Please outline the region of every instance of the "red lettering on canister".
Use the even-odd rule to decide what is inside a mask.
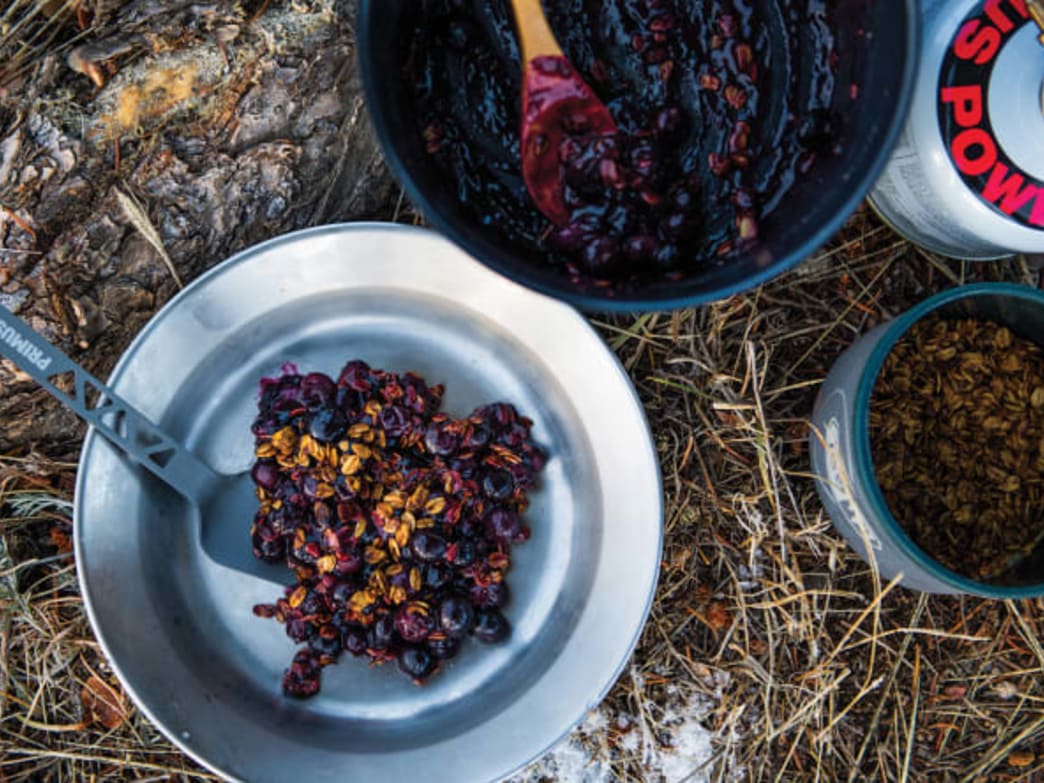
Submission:
[[[989,62],[998,53],[1002,40],[1001,34],[994,26],[984,25],[977,19],[972,19],[965,23],[960,29],[955,39],[953,49],[958,58],[965,60],[972,60],[979,65]]]
[[[1002,33],[1008,33],[1012,31],[1015,25],[1009,17],[1003,11],[1000,6],[1005,3],[1005,0],[988,0],[985,4],[985,10],[986,14]],[[1021,15],[1023,19],[1028,18],[1027,10],[1023,0],[1008,0],[1008,4],[1014,6],[1017,13]]]
[[[995,142],[989,134],[982,128],[967,128],[955,137],[951,145],[951,153],[955,164],[962,173],[971,176],[979,176],[991,170],[997,161],[997,150]],[[979,154],[974,156],[968,154],[976,148],[980,149]]]
[[[1038,189],[1038,194],[1035,200],[1033,209],[1028,220],[1029,224],[1036,226],[1044,227],[1044,189]]]
[[[1028,63],[1018,66],[1005,65],[1003,75],[996,71],[1007,45],[1027,27],[1035,28],[1029,10],[1029,0],[966,0],[971,11],[959,22],[947,17],[946,26],[953,33],[946,44],[936,89],[938,127],[949,162],[961,183],[1000,220],[1044,230],[1044,180],[1025,171],[1012,159],[1004,145],[1005,135],[997,135],[998,124],[990,113],[998,107],[990,90],[1008,85],[997,85],[997,81],[1023,77],[1032,71],[1019,72],[1017,68],[1032,68]],[[1001,106],[1007,128],[1011,128],[1013,107]],[[958,5],[957,0],[932,1],[929,5]],[[1015,127],[1014,132],[1034,133],[1032,129]],[[1034,92],[1033,97],[1035,114],[1037,98]]]
[[[971,127],[979,124],[983,113],[982,88],[979,84],[971,86],[947,87],[942,89],[940,94],[943,102],[953,104],[954,118],[960,127]]]
[[[1012,173],[1009,177],[1009,168],[1003,163],[997,162],[990,174],[989,179],[982,192],[983,198],[996,205],[1006,214],[1012,215],[1037,195],[1039,201],[1041,189],[1033,184],[1025,184],[1025,177],[1018,173]]]

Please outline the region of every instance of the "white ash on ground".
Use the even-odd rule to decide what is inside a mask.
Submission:
[[[537,761],[504,783],[613,783],[613,761],[639,761],[649,783],[709,783],[715,757],[713,733],[703,723],[714,705],[711,699],[701,693],[683,694],[677,686],[668,684],[666,691],[670,696],[670,706],[664,707],[651,699],[643,698],[637,715],[612,711],[604,705],[590,712],[579,726]],[[641,691],[643,679],[639,673],[631,671],[637,693]]]

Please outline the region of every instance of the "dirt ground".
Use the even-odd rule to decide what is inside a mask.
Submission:
[[[942,259],[903,242],[863,208],[816,257],[769,285],[698,310],[591,320],[626,367],[642,397],[661,459],[666,491],[666,546],[655,604],[635,656],[599,711],[570,741],[583,763],[568,768],[548,763],[522,774],[530,780],[899,781],[1044,781],[1044,603],[925,596],[879,581],[834,532],[813,489],[806,446],[812,401],[831,363],[856,336],[934,292],[975,280],[1005,280],[1041,287],[1041,274],[1026,257],[977,265]],[[222,3],[144,0],[85,4],[14,1],[0,19],[0,300],[102,378],[141,326],[183,285],[238,249],[295,228],[358,217],[419,221],[384,167],[363,109],[353,57],[352,4],[323,0]],[[0,364],[0,781],[213,780],[165,741],[123,696],[86,623],[70,550],[72,485],[84,427],[8,364]],[[689,729],[707,732],[709,753],[693,756],[685,742]],[[35,8],[36,22],[16,23]]]

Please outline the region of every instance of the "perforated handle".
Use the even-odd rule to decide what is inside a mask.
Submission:
[[[214,489],[219,476],[178,442],[152,423],[149,419],[39,335],[4,306],[0,304],[0,356],[7,358],[115,445],[166,483],[191,500],[202,502]],[[59,383],[73,390],[67,392]]]

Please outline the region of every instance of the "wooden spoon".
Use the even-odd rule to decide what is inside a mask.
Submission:
[[[563,226],[569,222],[570,211],[564,201],[564,173],[559,158],[559,147],[567,135],[612,134],[618,129],[608,110],[569,62],[551,31],[540,0],[512,0],[522,57],[521,157],[523,178],[529,193],[538,209],[555,224]]]

